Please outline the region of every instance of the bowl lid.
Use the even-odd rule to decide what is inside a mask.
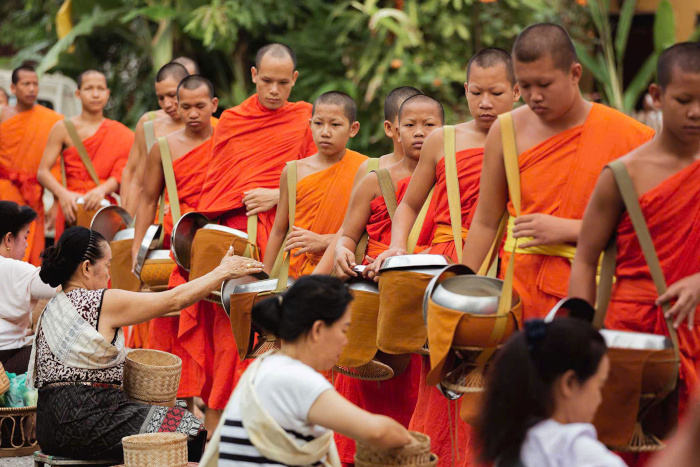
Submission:
[[[411,255],[405,255],[393,256],[385,259],[379,271],[391,270],[412,269],[441,269],[448,265],[452,262],[449,257],[443,255],[423,254],[415,254]]]
[[[204,215],[197,212],[190,212],[183,215],[174,226],[171,236],[171,250],[176,263],[186,271],[190,273],[191,259],[191,248],[193,240],[197,230],[206,226],[211,221]]]
[[[269,275],[263,271],[261,272],[244,276],[239,278],[226,281],[222,283],[220,291],[221,297],[221,303],[226,313],[230,316],[231,312],[230,299],[231,294],[236,293],[235,288],[240,285],[249,284],[259,281],[269,280]]]
[[[600,332],[604,338],[607,346],[610,348],[635,349],[640,350],[661,350],[668,349],[673,347],[672,343],[669,337],[661,335],[654,334],[633,332],[603,329]]]
[[[126,210],[119,206],[113,205],[109,205],[102,208],[94,215],[90,225],[91,229],[96,231],[103,235],[108,242],[113,241],[117,233],[129,227],[133,221],[132,217]]]

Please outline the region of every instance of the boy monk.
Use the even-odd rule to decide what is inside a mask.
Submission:
[[[208,164],[214,128],[211,124],[211,118],[218,105],[218,100],[214,95],[213,86],[207,79],[197,75],[190,75],[181,81],[177,89],[178,107],[185,128],[158,139],[148,155],[145,184],[136,219],[134,246],[140,244],[156,213],[159,197],[166,186],[162,156],[163,147],[169,151],[178,200],[170,199],[176,194],[166,191],[169,207],[164,216],[165,237],[169,239],[175,222],[174,216],[193,211],[196,207]],[[182,358],[182,374],[177,397],[189,399],[188,406],[192,404],[192,398],[200,395],[204,381],[204,370],[178,342],[179,317],[167,317],[152,320],[148,340],[149,348],[170,352]],[[188,273],[178,266],[170,276],[169,289],[188,281]]]
[[[595,303],[596,293],[595,279],[599,256],[613,235],[617,236],[618,253],[615,274],[616,280],[605,320],[605,328],[668,335],[661,305],[668,302],[672,305],[668,312],[678,333],[681,359],[679,403],[680,413],[684,412],[690,397],[698,391],[698,365],[700,361],[700,327],[697,319],[700,302],[700,248],[700,147],[700,43],[680,43],[662,52],[658,62],[658,84],[651,84],[649,91],[656,107],[663,111],[663,128],[654,139],[629,153],[622,160],[631,178],[668,287],[666,293],[658,296],[639,243],[611,171],[605,169],[600,176],[585,213],[579,244],[571,275],[569,295]]]
[[[99,210],[101,200],[107,198],[111,204],[116,204],[116,200],[110,195],[118,191],[122,172],[126,164],[129,152],[134,140],[134,133],[121,123],[104,117],[104,108],[108,102],[110,94],[105,75],[101,72],[94,70],[88,70],[78,75],[76,95],[81,101],[82,110],[79,116],[57,122],[51,130],[37,174],[37,178],[41,184],[55,194],[60,204],[55,225],[55,234],[58,239],[65,228],[65,222],[72,223],[76,220],[77,210],[76,199],[83,197],[85,210]],[[71,137],[67,129],[68,122],[72,123],[93,166],[99,185],[92,178],[88,169],[81,159],[75,142]],[[51,171],[56,164],[59,156],[63,158],[66,179],[62,183],[56,180]]]
[[[64,117],[45,107],[36,104],[39,88],[38,78],[33,66],[23,65],[12,71],[10,90],[18,100],[15,106],[3,106],[0,110],[0,199],[30,206],[38,215],[36,222],[32,224],[28,239],[28,246],[24,260],[40,266],[40,253],[45,248],[44,227],[45,223],[44,208],[42,200],[43,188],[37,181],[37,172],[49,134],[55,123]],[[55,217],[56,206],[46,215],[46,220],[52,222]]]
[[[178,84],[190,74],[185,67],[178,63],[171,62],[160,68],[155,79],[155,89],[160,110],[147,112],[138,121],[135,131],[135,138],[123,176],[121,191],[122,205],[130,214],[135,215],[143,188],[147,157],[156,138],[166,135],[181,129],[185,126],[178,112],[178,107],[176,91]],[[154,123],[146,125],[151,119]]]
[[[496,48],[486,48],[476,53],[468,62],[466,81],[464,85],[468,106],[473,120],[455,125],[455,155],[459,185],[462,227],[461,236],[463,241],[470,226],[478,195],[484,144],[489,130],[499,114],[512,110],[513,104],[519,100],[520,94],[515,78],[511,57],[507,52]],[[447,193],[444,153],[444,132],[440,128],[428,138],[422,150],[418,168],[396,212],[391,233],[391,245],[387,252],[379,256],[374,268],[376,272],[385,258],[392,255],[405,254],[408,235],[418,213],[432,188],[435,184],[435,226],[430,253],[449,255],[456,263],[461,255],[461,248],[456,248],[452,231]]]
[[[366,256],[373,258],[388,247],[393,225],[379,183],[378,174],[370,173],[363,180],[352,196],[343,225],[343,234],[338,241],[335,252],[335,272],[338,277],[356,276],[351,269],[355,261],[355,250],[358,242],[365,231],[370,235]],[[420,374],[420,357],[413,354],[405,370],[386,382],[380,383],[363,381],[340,374],[335,376],[334,385],[339,393],[355,404],[368,411],[389,416],[407,427],[415,408]],[[398,111],[398,124],[394,128],[402,147],[403,159],[387,168],[395,191],[396,201],[400,202],[417,167],[422,145],[428,136],[442,126],[444,121],[444,112],[441,104],[432,98],[419,93],[405,100]],[[336,441],[342,463],[353,464],[356,443],[351,439],[336,433]],[[428,246],[419,243],[420,249]]]
[[[264,259],[265,268],[269,273],[280,249],[291,255],[289,276],[293,278],[311,274],[341,226],[352,190],[353,180],[360,165],[369,158],[346,148],[348,140],[358,133],[360,125],[356,120],[357,107],[352,98],[341,92],[333,91],[322,94],[314,102],[310,124],[318,153],[297,162],[296,208],[295,219],[291,234],[287,236],[289,225],[289,214],[287,184],[287,167],[282,172],[280,179],[280,200]]]
[[[465,242],[463,262],[473,270],[478,271],[495,239],[501,218],[506,209],[511,216],[501,270],[502,276],[509,261],[515,259],[514,286],[522,301],[523,320],[544,316],[550,308],[566,295],[571,260],[579,234],[584,207],[593,189],[597,176],[606,164],[650,139],[654,131],[623,114],[605,106],[584,101],[578,89],[582,70],[573,45],[566,31],[558,25],[538,24],[526,28],[517,38],[513,48],[514,72],[526,104],[512,112],[520,176],[522,208],[517,215],[508,191],[506,179],[500,121],[494,122],[486,141],[481,179],[489,182],[481,184],[476,211]]]

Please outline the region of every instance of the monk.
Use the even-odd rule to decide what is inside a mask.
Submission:
[[[174,221],[173,207],[176,202],[181,215],[195,210],[204,179],[211,150],[211,139],[214,129],[211,123],[211,118],[218,106],[218,100],[214,95],[213,86],[207,79],[197,75],[190,75],[181,81],[177,89],[178,107],[185,128],[158,139],[149,153],[143,194],[140,200],[136,220],[134,246],[140,244],[156,212],[159,198],[166,184],[164,174],[164,162],[162,158],[161,145],[167,145],[170,156],[170,162],[175,178],[176,193],[166,192],[169,207],[164,216],[165,239],[171,237]],[[204,368],[199,366],[179,343],[178,339],[179,317],[167,317],[152,320],[148,340],[148,347],[172,353],[182,358],[182,374],[178,391],[178,397],[187,399],[188,405],[193,410],[193,398],[200,395],[204,382]],[[188,279],[188,273],[178,266],[171,275],[169,282],[169,288],[185,283]],[[170,197],[177,196],[177,201]]]
[[[630,175],[668,287],[666,292],[659,296],[653,282],[638,240],[611,171],[607,169],[602,172],[586,209],[576,256],[572,269],[568,294],[595,303],[596,293],[595,279],[599,256],[613,235],[617,236],[618,253],[615,274],[616,279],[605,321],[605,328],[668,335],[661,304],[671,304],[666,316],[671,318],[679,336],[680,359],[679,413],[684,413],[692,396],[700,389],[698,370],[700,362],[700,324],[697,319],[700,301],[700,187],[697,182],[700,176],[700,43],[681,43],[668,48],[659,57],[657,75],[658,82],[648,88],[655,106],[662,111],[663,127],[653,140],[632,151],[621,159]]]
[[[36,266],[40,265],[40,253],[45,247],[44,229],[46,221],[52,225],[57,205],[45,216],[42,198],[43,194],[43,186],[39,184],[36,177],[39,166],[51,129],[63,116],[45,107],[36,104],[39,88],[38,77],[33,67],[25,64],[13,70],[10,90],[15,95],[17,102],[15,106],[3,106],[0,110],[0,199],[15,202],[21,205],[28,205],[38,213],[37,220],[31,225],[25,259]]]
[[[65,228],[66,222],[70,224],[76,221],[78,198],[83,198],[85,210],[93,211],[100,208],[100,203],[105,199],[112,204],[118,204],[112,194],[118,192],[122,172],[126,164],[129,152],[134,140],[134,133],[119,122],[105,118],[104,109],[109,100],[110,93],[105,76],[101,71],[88,70],[78,75],[76,95],[81,101],[82,110],[79,116],[57,122],[51,130],[37,174],[40,183],[57,197],[60,205],[55,226],[56,238],[60,237]],[[71,137],[66,126],[67,122],[71,122],[86,151],[100,185],[93,180],[88,169],[81,158],[75,142]],[[57,181],[51,171],[60,156],[64,165],[66,178],[61,182]]]
[[[355,250],[362,235],[367,231],[369,239],[366,255],[372,259],[387,248],[391,236],[392,222],[380,186],[378,176],[371,172],[363,180],[351,198],[343,225],[343,235],[338,241],[335,251],[335,272],[338,277],[345,278],[357,275],[352,270],[355,264]],[[366,410],[391,417],[408,427],[417,401],[421,361],[419,355],[412,355],[405,370],[386,382],[379,383],[359,380],[340,374],[335,376],[334,386],[338,392],[352,402]],[[422,146],[427,137],[442,126],[444,121],[444,113],[441,103],[420,93],[405,100],[400,107],[398,124],[394,128],[402,147],[403,159],[387,168],[393,185],[397,202],[403,198],[410,180],[415,174]],[[356,443],[351,439],[336,433],[336,440],[341,460],[345,464],[353,464]],[[418,249],[425,249],[428,245],[419,241]],[[382,354],[375,357],[383,361],[387,356]]]
[[[264,260],[266,271],[270,271],[280,250],[291,255],[289,276],[295,278],[312,273],[342,224],[351,193],[354,178],[361,164],[366,161],[367,157],[346,148],[348,140],[358,133],[360,125],[356,120],[357,108],[352,98],[342,92],[332,91],[320,95],[314,103],[310,124],[318,153],[297,163],[296,208],[294,224],[290,230],[287,184],[287,167],[282,173],[280,180],[280,201]]]
[[[200,75],[200,70],[199,66],[196,61],[188,57],[184,56],[180,56],[175,58],[170,62],[180,64],[184,66],[187,70],[190,75]]]
[[[493,123],[486,141],[481,179],[489,182],[481,184],[475,213],[464,246],[463,263],[475,271],[479,269],[494,241],[501,218],[506,209],[510,217],[501,270],[502,277],[510,260],[514,260],[514,286],[522,301],[522,319],[542,317],[562,298],[566,296],[571,261],[579,235],[583,211],[593,189],[597,176],[605,165],[653,137],[653,130],[611,108],[585,101],[580,93],[579,85],[582,69],[570,38],[564,28],[551,24],[536,24],[525,29],[516,39],[513,50],[515,76],[526,104],[512,112],[520,176],[522,211],[517,214],[507,188],[500,121]]]
[[[135,140],[130,152],[127,165],[124,171],[120,194],[122,198],[122,205],[130,214],[135,215],[143,187],[143,182],[145,175],[147,156],[156,138],[163,136],[184,128],[185,124],[179,116],[176,91],[179,82],[190,74],[182,64],[170,62],[159,69],[155,79],[155,89],[160,110],[147,112],[139,120],[135,129]],[[153,120],[152,124],[145,123]]]
[[[302,158],[316,152],[308,122],[311,115],[311,105],[305,102],[287,102],[298,75],[295,54],[291,49],[281,44],[269,44],[259,49],[251,75],[256,87],[256,93],[238,106],[224,111],[214,133],[210,159],[197,210],[224,225],[246,232],[248,216],[252,216],[259,221],[257,229],[257,244],[263,251],[275,216],[275,209],[279,196],[279,177],[286,162]],[[216,428],[219,414],[224,408],[245,366],[240,362],[228,317],[222,307],[203,301],[195,305],[196,312],[190,313],[190,309],[180,314],[179,341],[205,371],[205,382],[202,398],[209,409],[204,423],[210,433]]]

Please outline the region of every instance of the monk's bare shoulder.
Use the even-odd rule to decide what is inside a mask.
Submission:
[[[483,148],[485,144],[487,133],[478,129],[475,120],[470,120],[472,121],[462,123],[455,126],[456,140],[456,151],[461,151],[476,148]]]
[[[381,191],[378,177],[376,173],[373,172],[368,174],[363,178],[358,187],[358,192],[366,194],[371,193],[371,197],[370,195],[369,198],[373,199],[381,195]]]
[[[393,152],[388,154],[382,155],[379,159],[379,168],[386,168],[402,160],[398,157]],[[362,165],[366,170],[368,161],[364,161]]]
[[[444,157],[444,128],[437,128],[428,135],[423,144],[421,151],[420,158],[430,161],[435,164]]]

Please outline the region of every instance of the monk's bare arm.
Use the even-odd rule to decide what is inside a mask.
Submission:
[[[496,237],[501,217],[506,209],[508,197],[507,185],[501,140],[501,132],[498,120],[490,130],[486,140],[481,177],[479,196],[474,217],[472,222],[464,245],[462,262],[474,271],[478,271]]]
[[[132,198],[133,183],[139,161],[141,159],[142,149],[145,155],[145,136],[143,124],[147,117],[144,114],[137,124],[135,131],[135,138],[130,151],[126,165],[122,174],[120,193],[122,205],[131,215],[135,215],[138,204],[138,192]]]
[[[595,305],[596,293],[596,276],[600,255],[613,235],[624,207],[613,174],[606,168],[601,174],[585,211],[582,225],[581,234],[571,272],[569,287],[569,296],[584,299],[590,303]]]
[[[72,192],[63,186],[54,176],[51,171],[62,152],[67,135],[67,132],[63,121],[58,121],[51,129],[37,173],[37,179],[45,188],[52,192],[60,205],[66,221],[70,223],[75,221],[77,210],[76,200],[80,197],[80,194]]]
[[[147,157],[147,164],[146,181],[142,195],[138,205],[135,226],[134,239],[132,245],[132,270],[135,263],[139,248],[148,228],[153,222],[157,209],[157,204],[159,197],[163,190],[164,181],[159,144],[154,144],[150,152]],[[170,200],[170,202],[178,202],[178,200]]]
[[[285,167],[282,172],[280,179],[280,197],[278,207],[276,213],[275,220],[272,227],[266,248],[264,259],[265,271],[269,273],[271,270],[279,251],[283,247],[289,225],[289,216],[287,182],[287,168]]]

